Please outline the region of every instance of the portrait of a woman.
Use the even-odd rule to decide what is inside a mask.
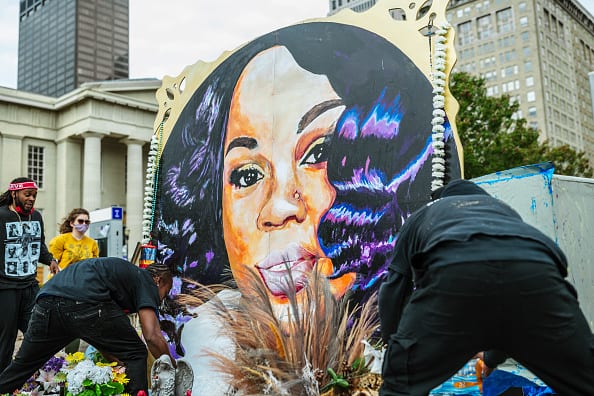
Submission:
[[[154,235],[158,242],[159,255],[164,262],[176,263],[180,276],[208,285],[233,279],[241,292],[247,269],[256,270],[267,288],[270,301],[281,309],[287,303],[286,290],[292,284],[298,294],[309,272],[316,270],[325,275],[335,296],[340,297],[346,294],[362,300],[378,287],[388,266],[386,256],[393,248],[401,225],[409,214],[430,199],[431,155],[432,86],[409,58],[391,43],[376,34],[354,26],[327,22],[314,22],[287,27],[260,37],[240,48],[219,65],[194,92],[182,111],[165,143],[162,153]],[[446,125],[448,178],[460,178],[458,155],[451,129]],[[184,282],[181,291],[193,286]]]

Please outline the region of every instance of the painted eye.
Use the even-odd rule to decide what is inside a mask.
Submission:
[[[313,142],[309,149],[304,156],[300,164],[303,165],[310,165],[322,163],[328,161],[329,145],[329,137],[325,136],[320,138]]]
[[[246,166],[236,169],[232,171],[229,177],[229,182],[233,185],[238,188],[245,188],[253,185],[263,178],[264,176],[263,172],[259,168],[251,164]]]

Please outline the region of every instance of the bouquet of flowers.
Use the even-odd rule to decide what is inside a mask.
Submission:
[[[53,357],[40,369],[32,376],[16,394],[17,395],[30,395],[34,396],[41,395],[58,394],[66,379],[66,373],[62,371],[66,364],[66,360],[64,356],[57,355]]]
[[[27,382],[16,394],[22,396],[34,396],[54,394],[60,394],[68,396],[104,396],[119,395],[123,393],[125,384],[129,383],[129,379],[125,373],[125,368],[118,365],[114,362],[106,362],[101,354],[95,353],[91,359],[85,357],[81,351],[73,354],[54,356],[33,376]]]
[[[116,362],[106,362],[100,354],[95,354],[93,359],[86,359],[82,352],[77,352],[66,356],[67,365],[66,370],[66,396],[106,396],[123,394],[124,386],[129,380],[126,375],[124,367],[118,366]]]

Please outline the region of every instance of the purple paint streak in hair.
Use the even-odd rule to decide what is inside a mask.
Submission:
[[[186,218],[183,224],[182,229],[184,234],[187,234],[187,232],[192,230],[192,224],[191,220],[187,219]]]
[[[356,108],[349,111],[344,115],[339,128],[339,136],[346,139],[353,140],[357,139],[358,131],[358,118],[359,114]]]
[[[424,148],[420,154],[408,164],[408,166],[390,182],[387,188],[389,192],[395,193],[400,185],[402,183],[407,180],[414,180],[416,176],[419,171],[430,157],[433,152],[433,149],[431,143],[431,136],[429,136],[427,140]]]
[[[205,256],[207,264],[210,264],[215,255],[213,251],[211,250],[207,252],[206,252]]]
[[[350,226],[354,224],[359,226],[374,225],[380,220],[385,213],[385,209],[377,212],[368,208],[360,210],[356,210],[351,206],[347,204],[340,204],[333,207],[325,214],[325,221],[329,221],[333,223],[342,223]]]
[[[366,119],[361,128],[361,136],[364,137],[373,136],[384,139],[390,139],[394,138],[398,135],[400,123],[402,116],[402,111],[399,106],[400,98],[398,95],[390,105],[383,105],[382,100],[385,93],[383,91],[381,95],[368,118]]]
[[[385,189],[384,176],[382,172],[374,169],[367,172],[362,168],[357,168],[353,170],[353,174],[351,181],[339,182],[334,182],[333,185],[337,191],[356,191],[360,189],[364,189],[374,191],[384,191]]]
[[[164,178],[165,192],[166,190],[167,194],[176,205],[182,207],[188,205],[194,201],[190,194],[188,189],[184,186],[179,184],[179,177],[182,170],[178,167],[174,166],[169,169],[166,174]]]
[[[213,82],[213,84],[209,85],[197,109],[195,114],[196,120],[200,120],[202,114],[207,114],[206,118],[208,125],[209,130],[212,130],[217,118],[219,111],[221,103],[221,99],[220,95],[215,94],[214,86],[218,81]]]
[[[197,238],[197,234],[196,233],[192,233],[188,241],[188,244],[191,245],[195,242]]]
[[[338,128],[339,132],[339,136],[345,139],[353,140],[359,137],[376,137],[382,139],[392,139],[398,135],[400,123],[403,115],[403,111],[400,107],[400,96],[396,96],[392,103],[386,104],[383,103],[385,93],[385,89],[380,95],[372,109],[365,120],[360,121],[360,109],[354,108],[346,112]]]

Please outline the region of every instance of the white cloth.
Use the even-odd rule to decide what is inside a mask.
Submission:
[[[181,339],[182,344],[185,349],[185,360],[191,365],[194,375],[194,380],[192,396],[224,396],[229,389],[229,379],[215,368],[215,359],[205,353],[209,351],[215,352],[229,358],[233,358],[235,351],[233,340],[228,337],[222,330],[222,324],[215,311],[216,304],[209,302],[189,311],[197,316],[185,324]],[[217,298],[221,300],[225,306],[230,307],[237,306],[241,295],[239,291],[233,290],[223,290],[217,294]]]

